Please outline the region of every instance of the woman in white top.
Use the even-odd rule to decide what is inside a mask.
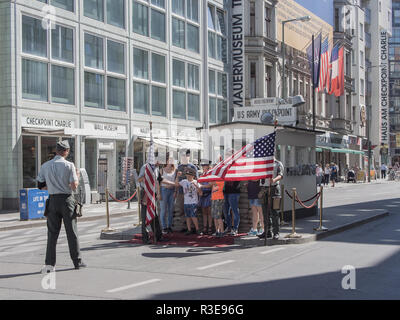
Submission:
[[[175,192],[176,188],[175,184],[176,174],[176,170],[173,157],[168,159],[167,165],[159,172],[162,178],[161,187],[161,193],[160,206],[161,210],[160,215],[161,225],[164,233],[172,233],[172,227],[174,208],[175,198],[176,194]],[[167,219],[165,218],[167,215]]]
[[[328,185],[329,183],[330,174],[331,170],[330,169],[329,164],[326,164],[324,171],[324,185]]]

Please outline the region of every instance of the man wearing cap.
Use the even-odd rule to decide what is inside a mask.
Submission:
[[[48,234],[45,266],[42,271],[45,272],[51,272],[55,270],[56,258],[56,246],[61,227],[62,220],[65,227],[70,253],[75,269],[86,267],[86,264],[82,262],[79,245],[77,225],[77,220],[75,208],[76,202],[73,193],[77,188],[79,184],[75,166],[73,163],[66,160],[70,150],[69,142],[66,140],[57,143],[56,148],[56,156],[51,160],[43,164],[37,178],[39,190],[47,187],[49,194],[49,200],[47,214],[47,222]]]

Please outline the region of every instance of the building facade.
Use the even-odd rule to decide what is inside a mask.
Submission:
[[[0,188],[0,209],[13,209],[18,207],[18,190],[36,186],[35,179],[42,164],[54,155],[56,141],[67,138],[71,146],[70,160],[75,162],[77,168],[85,168],[88,173],[91,189],[104,192],[106,182],[112,193],[123,192],[121,162],[124,157],[133,157],[136,170],[144,163],[149,142],[149,122],[153,122],[153,136],[158,154],[165,157],[167,152],[174,153],[176,160],[178,149],[191,149],[191,158],[199,158],[202,145],[197,128],[228,121],[229,80],[227,71],[228,59],[227,9],[222,0],[201,1],[197,0],[111,0],[16,0],[0,2],[0,25],[2,32],[0,39],[0,177],[3,182]]]

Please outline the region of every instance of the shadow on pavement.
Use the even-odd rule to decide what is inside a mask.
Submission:
[[[41,271],[37,271],[39,272],[26,273],[16,274],[12,274],[0,275],[0,279],[6,279],[22,277],[27,276],[38,275],[42,275]],[[66,269],[62,269],[60,270],[56,269],[56,273],[70,271],[75,270],[75,268],[70,268]]]

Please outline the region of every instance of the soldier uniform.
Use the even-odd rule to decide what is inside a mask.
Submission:
[[[47,222],[48,234],[46,256],[45,260],[46,268],[54,268],[56,261],[56,246],[61,227],[61,223],[63,220],[65,228],[69,247],[70,255],[76,269],[86,266],[81,259],[78,236],[77,223],[77,219],[75,211],[76,202],[70,184],[78,181],[74,163],[68,161],[60,155],[56,155],[53,159],[43,164],[37,178],[39,184],[39,188],[46,186],[49,193],[49,200],[47,208]],[[70,149],[68,141],[57,142],[57,151],[62,151]]]
[[[274,209],[272,203],[268,221],[264,224],[268,227],[265,228],[266,234],[265,232],[258,237],[262,238],[267,237],[272,237],[273,233],[273,239],[278,239],[279,237],[280,216],[279,215],[278,209]],[[268,193],[269,185],[269,179],[264,180],[266,181],[261,181],[261,186],[260,198],[263,200],[262,203],[264,218],[265,221],[267,218],[268,198],[269,199]],[[273,198],[274,199],[281,199],[282,198],[280,186],[280,180],[271,185],[271,198],[273,203]],[[282,163],[275,159],[274,162],[273,178],[275,178],[279,175],[283,177],[284,168]],[[271,232],[271,226],[272,228],[272,233]]]

